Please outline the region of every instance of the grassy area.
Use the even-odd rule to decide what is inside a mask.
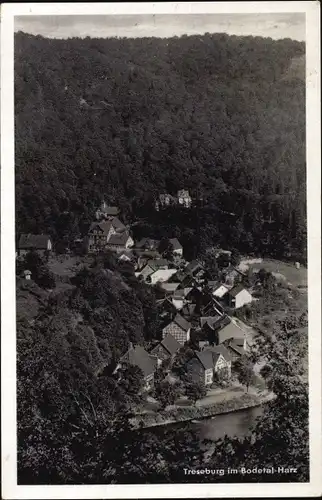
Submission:
[[[264,267],[268,271],[272,272],[278,278],[285,280],[289,283],[296,287],[307,287],[307,269],[301,265],[301,269],[296,269],[295,264],[289,263],[284,262],[272,259],[263,259],[262,262],[248,263],[247,259],[243,259],[241,263],[244,268],[252,269],[253,271],[257,271]]]

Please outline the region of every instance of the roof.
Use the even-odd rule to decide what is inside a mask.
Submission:
[[[242,355],[246,352],[245,351],[242,344],[241,346],[240,343],[234,339],[235,340],[230,340],[228,344],[228,348],[230,348],[239,354]]]
[[[156,270],[161,268],[162,267],[168,267],[169,264],[167,260],[165,259],[151,259],[153,260],[148,260],[147,265],[149,265],[152,269]]]
[[[109,219],[109,222],[111,222],[114,228],[118,231],[123,230],[125,229],[125,225],[117,218],[119,217],[113,217]]]
[[[123,355],[119,362],[125,362],[139,367],[142,371],[145,377],[155,372],[157,360],[154,357],[150,356],[148,352],[141,346],[132,347]]]
[[[178,283],[162,283],[161,286],[165,291],[170,292],[174,292],[178,286]]]
[[[162,346],[172,355],[174,354],[182,347],[180,343],[170,334],[169,334],[165,336],[165,337],[161,342]]]
[[[177,314],[174,319],[173,322],[174,322],[179,326],[186,331],[187,331],[191,328],[191,324],[184,318],[179,314]]]
[[[231,321],[228,324],[218,331],[218,338],[219,344],[223,343],[225,341],[231,339],[244,339],[245,335],[243,331],[237,325]]]
[[[185,267],[184,272],[187,273],[193,273],[196,269],[201,268],[202,268],[202,266],[199,261],[195,260],[193,260]]]
[[[144,238],[141,239],[136,245],[137,248],[142,248],[157,249],[159,245],[160,241],[158,240],[153,239],[144,237]]]
[[[214,368],[213,367],[213,356],[211,352],[206,350],[200,352],[196,351],[195,354],[195,356],[201,363],[205,370]]]
[[[129,236],[128,232],[124,231],[126,232],[112,234],[108,240],[108,245],[125,245],[129,238]]]
[[[229,291],[229,295],[236,297],[241,291],[245,290],[245,287],[241,284],[239,284],[235,286]]]
[[[176,238],[171,238],[173,239],[169,239],[169,241],[171,244],[173,248],[173,250],[182,250],[183,248],[178,239]]]
[[[90,232],[95,229],[98,228],[102,231],[104,235],[108,235],[109,232],[112,225],[111,219],[107,221],[95,222],[94,221],[91,225],[89,229],[89,233]]]
[[[232,359],[230,354],[227,348],[223,345],[218,345],[216,346],[206,346],[202,352],[206,352],[208,351],[215,355],[214,357],[215,363],[220,355],[221,355],[228,361],[230,361]]]
[[[47,248],[48,240],[50,240],[50,236],[43,234],[38,235],[30,234],[22,234],[20,237],[18,245],[19,250],[20,249],[30,249],[34,248],[39,250],[42,249],[46,250]]]
[[[221,317],[221,315],[217,314],[219,315],[214,316],[210,316],[200,317],[200,326],[202,327],[207,323],[212,329],[214,325]]]
[[[184,317],[190,317],[194,314],[196,307],[196,305],[195,304],[191,304],[187,303],[188,304],[185,304],[181,310],[181,315]]]

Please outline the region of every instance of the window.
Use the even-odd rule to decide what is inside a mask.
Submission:
[[[206,371],[205,374],[205,384],[207,385],[212,383],[213,379],[213,375],[212,371]]]

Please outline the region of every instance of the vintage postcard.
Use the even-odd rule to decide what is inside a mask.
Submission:
[[[2,403],[2,495],[4,499],[125,498],[315,497],[321,493],[321,372],[320,101],[319,2],[109,3],[3,4],[1,11],[1,199]]]

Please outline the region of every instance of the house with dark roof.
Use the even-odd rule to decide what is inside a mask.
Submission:
[[[207,386],[213,384],[213,358],[211,353],[206,351],[199,352],[195,351],[194,355],[186,362],[186,368],[187,374],[191,377],[193,381],[203,383]]]
[[[225,298],[227,301],[228,306],[236,309],[241,307],[252,302],[252,296],[248,290],[241,284],[238,284],[232,288],[225,294]]]
[[[140,240],[140,241],[136,243],[135,248],[142,250],[146,250],[157,251],[159,247],[160,243],[160,240],[153,239],[145,237]]]
[[[114,217],[118,215],[119,211],[118,207],[114,206],[109,206],[103,201],[101,205],[97,210],[95,216],[96,214],[96,219],[99,220],[105,219],[110,217]]]
[[[246,354],[247,351],[245,350],[244,345],[244,339],[231,339],[226,342],[227,351],[228,350],[231,356],[233,362],[234,361],[235,361],[241,357]]]
[[[107,242],[106,248],[107,248],[114,251],[120,252],[133,246],[134,242],[128,231],[124,231],[124,232],[111,234]]]
[[[185,318],[188,322],[189,321],[192,319],[196,312],[196,305],[192,303],[186,303],[183,307],[180,312],[181,316]]]
[[[52,243],[50,238],[48,235],[42,234],[34,235],[36,234],[21,234],[18,244],[18,255],[21,256],[25,255],[32,250],[36,251],[40,254],[44,254],[46,252],[50,252],[52,249]]]
[[[152,349],[151,354],[152,355],[157,357],[159,364],[166,359],[173,358],[182,346],[171,334],[167,334],[159,344]]]
[[[237,340],[241,344],[242,344],[245,350],[247,349],[247,341],[245,332],[241,328],[236,325],[236,323],[229,318],[229,322],[217,330],[216,334],[217,340],[216,344],[222,344],[232,340]]]
[[[176,314],[173,320],[162,329],[162,337],[165,338],[169,333],[182,345],[189,341],[190,337],[191,324],[184,318],[180,314]]]
[[[132,247],[134,243],[125,226],[117,217],[106,217],[105,219],[97,222],[93,222],[90,227],[88,233],[88,252],[94,253],[107,248],[118,252],[126,249]]]
[[[211,352],[213,359],[213,363],[214,375],[218,374],[218,375],[224,371],[226,372],[226,378],[230,378],[231,374],[232,361],[232,357],[230,351],[223,345],[219,345],[215,346],[205,346],[202,352]]]
[[[173,254],[177,255],[182,257],[183,255],[183,248],[178,239],[176,238],[173,238],[169,239],[169,241],[172,246],[173,250]]]
[[[195,260],[193,260],[184,268],[184,272],[186,275],[190,275],[196,277],[194,278],[201,277],[204,273],[204,269],[202,265],[199,261]]]
[[[130,345],[130,347],[126,353],[121,357],[117,366],[113,373],[117,373],[120,369],[124,368],[129,365],[137,366],[142,371],[144,379],[144,390],[149,390],[153,388],[154,384],[154,374],[157,368],[157,358],[154,356],[149,354],[143,347],[138,345],[136,346]]]
[[[201,351],[195,351],[193,356],[186,363],[187,372],[195,382],[202,382],[207,386],[212,384],[216,378],[221,378],[224,374],[225,378],[230,378],[231,374],[231,357],[227,349],[223,346],[216,346],[212,347],[210,346],[205,348]]]

